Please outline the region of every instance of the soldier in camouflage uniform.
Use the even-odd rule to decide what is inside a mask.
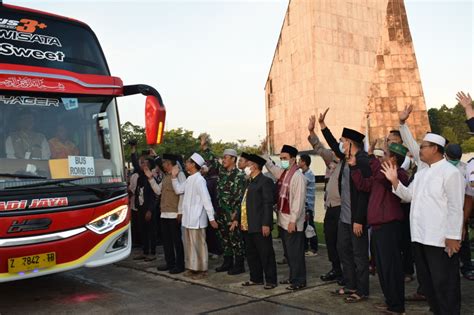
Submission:
[[[218,206],[216,210],[216,220],[219,226],[217,233],[218,238],[224,251],[224,261],[222,265],[215,270],[218,272],[223,272],[227,271],[231,276],[245,272],[244,261],[244,249],[242,237],[240,230],[231,225],[240,207],[246,183],[245,175],[236,168],[237,152],[232,149],[228,149],[224,151],[222,165],[208,147],[209,140],[206,135],[201,136],[201,143],[202,155],[210,169],[217,170],[218,174],[217,191],[217,200]]]

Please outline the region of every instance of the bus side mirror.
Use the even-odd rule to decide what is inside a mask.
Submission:
[[[157,97],[150,95],[146,97],[145,112],[145,122],[146,136],[147,144],[150,145],[161,144],[163,136],[166,113],[165,107],[161,105]]]

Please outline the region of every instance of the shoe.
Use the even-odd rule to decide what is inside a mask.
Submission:
[[[279,265],[283,265],[287,264],[287,260],[288,259],[284,258],[276,263]]]
[[[187,277],[191,277],[195,275],[195,272],[191,270],[186,270],[183,274],[183,276]]]
[[[204,279],[208,277],[208,275],[207,271],[201,271],[203,272],[199,272],[192,276],[191,279],[196,280],[200,280]]]
[[[216,268],[215,271],[218,272],[227,272],[232,269],[234,260],[233,261],[233,256],[224,256],[224,260],[222,265],[221,266]]]
[[[133,260],[145,260],[147,257],[147,255],[141,255],[134,257]]]
[[[426,297],[425,296],[420,294],[416,292],[410,295],[405,297],[405,301],[413,302],[422,301],[426,301]]]
[[[145,262],[149,262],[153,261],[157,259],[156,254],[152,254],[154,255],[148,255],[144,260]]]
[[[171,269],[166,263],[165,265],[161,265],[157,267],[157,270],[160,271],[167,271]]]
[[[388,305],[385,303],[377,303],[373,304],[374,308],[380,311],[384,311],[388,309]]]
[[[320,278],[321,280],[326,282],[328,281],[332,281],[336,280],[342,276],[341,273],[336,272],[333,268],[332,270],[331,270],[327,273],[323,275],[320,276]]]
[[[243,256],[236,256],[234,266],[228,272],[229,275],[237,275],[245,272],[245,268],[244,261],[245,261]]]
[[[318,256],[318,253],[314,251],[310,250],[309,250],[305,252],[305,256],[308,257]]]
[[[405,283],[409,283],[413,281],[414,279],[413,275],[411,275],[407,274],[406,276],[405,274],[404,281]]]
[[[175,267],[169,270],[170,275],[171,274],[177,274],[182,273],[186,270],[183,269],[185,268]]]

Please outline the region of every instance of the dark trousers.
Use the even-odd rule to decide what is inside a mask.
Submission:
[[[250,281],[257,283],[263,283],[264,278],[266,284],[277,284],[277,273],[275,255],[271,236],[265,237],[260,233],[251,233],[243,232],[245,243],[246,253],[250,274]]]
[[[316,234],[315,236],[309,239],[305,237],[304,246],[304,250],[306,251],[310,248],[312,251],[317,252],[318,250],[318,239],[316,231],[316,229],[314,221],[314,214],[309,214],[308,217],[308,221],[305,221],[304,228],[305,231],[306,229],[308,224],[313,227],[314,230]]]
[[[409,216],[410,204],[402,204],[402,208],[404,211],[404,220],[401,222],[402,226],[402,243],[401,247],[402,257],[402,262],[405,275],[414,275],[414,263],[412,251],[410,224]]]
[[[156,214],[152,212],[152,216],[151,220],[147,221],[145,220],[146,210],[144,209],[139,209],[138,212],[139,223],[141,235],[141,239],[143,248],[143,254],[146,255],[150,254],[155,256],[156,252],[156,247],[157,243],[156,234],[156,222],[155,216]]]
[[[175,267],[182,269],[184,269],[184,251],[183,247],[181,229],[181,225],[177,219],[171,219],[161,218],[161,227],[162,239],[164,251],[165,259],[167,266],[171,269]]]
[[[352,224],[346,224],[339,221],[337,245],[339,255],[342,263],[344,280],[346,281],[346,288],[350,290],[355,290],[359,296],[369,296],[369,269],[368,246],[368,233],[367,228],[364,227],[362,236],[360,237],[355,236],[353,232]]]
[[[304,232],[300,231],[299,232],[289,233],[283,228],[279,227],[280,235],[282,242],[283,246],[284,254],[287,259],[290,271],[289,275],[289,279],[292,285],[306,285],[306,267],[305,262],[304,241],[305,237]]]
[[[372,228],[372,241],[374,246],[376,263],[379,280],[385,299],[389,311],[400,313],[405,313],[405,303],[404,299],[405,291],[404,275],[402,263],[401,247],[402,243],[402,223],[397,221],[388,223]]]
[[[461,302],[460,280],[459,269],[459,257],[456,253],[450,258],[442,247],[429,246],[414,242],[413,245],[413,250],[415,261],[416,270],[422,287],[431,309],[436,314],[460,314]]]
[[[132,209],[131,214],[132,234],[132,244],[135,246],[139,246],[142,244],[141,241],[141,232],[140,227],[139,212]]]
[[[332,263],[333,270],[339,273],[342,273],[340,259],[338,254],[337,245],[338,226],[341,208],[340,205],[336,207],[327,207],[324,220],[324,231],[327,249],[329,261]]]
[[[463,273],[468,271],[473,270],[473,266],[471,260],[470,240],[469,237],[469,228],[467,222],[465,226],[466,230],[466,231],[464,239],[463,239],[461,244],[461,248],[459,252],[459,258],[462,264],[461,269]]]

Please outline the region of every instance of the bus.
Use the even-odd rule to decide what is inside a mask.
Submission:
[[[131,251],[130,216],[117,100],[121,97],[137,94],[145,95],[145,125],[147,143],[153,145],[162,142],[166,112],[161,96],[154,88],[141,84],[124,86],[120,78],[112,76],[97,37],[88,25],[74,19],[26,8],[4,4],[0,1],[0,283],[61,272],[81,267],[95,267],[113,263],[128,257]]]

